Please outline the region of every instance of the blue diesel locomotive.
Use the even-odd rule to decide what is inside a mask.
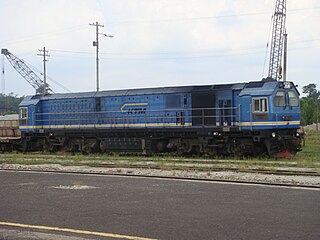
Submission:
[[[281,82],[265,79],[261,81],[218,85],[190,86],[136,89],[93,92],[26,96],[19,106],[19,121],[24,151],[43,150],[53,151],[57,150],[91,152],[170,152],[200,154],[220,154],[259,155],[266,154],[271,156],[293,154],[300,150],[301,144],[301,137],[298,131],[300,127],[300,117],[299,94],[293,82]]]

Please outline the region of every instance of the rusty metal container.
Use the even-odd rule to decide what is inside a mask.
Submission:
[[[18,114],[10,114],[12,115],[8,115],[0,116],[0,141],[4,141],[13,139],[17,139],[21,138],[21,133],[19,129],[19,118]]]

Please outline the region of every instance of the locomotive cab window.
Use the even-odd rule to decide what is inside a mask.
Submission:
[[[20,110],[20,114],[19,115],[20,119],[27,119],[28,117],[28,108],[24,107],[21,107]]]
[[[278,91],[275,96],[274,99],[274,106],[277,107],[285,107],[286,105],[286,101],[285,92],[283,91]]]
[[[289,106],[292,107],[298,107],[299,105],[299,99],[297,95],[294,91],[289,91],[288,94],[289,102]]]
[[[264,113],[268,112],[268,109],[267,98],[254,98],[252,101],[252,111],[255,113]]]

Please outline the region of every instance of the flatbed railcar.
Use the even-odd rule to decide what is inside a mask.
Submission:
[[[207,154],[268,155],[295,154],[301,148],[301,138],[298,130],[300,126],[300,115],[299,94],[293,82],[280,82],[266,79],[262,81],[242,83],[215,85],[171,87],[121,90],[94,92],[26,96],[19,106],[19,122],[24,151],[41,150],[54,151],[58,150],[92,152],[171,152],[195,154]]]

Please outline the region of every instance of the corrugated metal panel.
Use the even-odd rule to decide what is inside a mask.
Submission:
[[[8,115],[0,116],[0,140],[2,141],[6,139],[7,140],[14,138],[20,138],[21,134],[19,130],[19,125],[18,114],[12,114]]]

